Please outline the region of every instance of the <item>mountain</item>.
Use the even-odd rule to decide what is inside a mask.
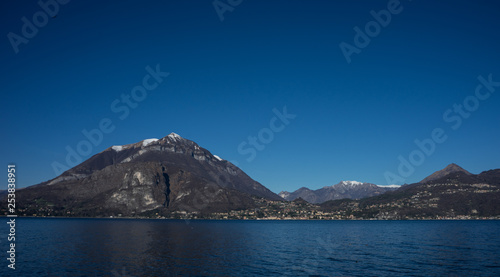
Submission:
[[[161,139],[147,139],[133,144],[112,146],[62,174],[56,178],[43,183],[15,191],[18,201],[19,211],[29,215],[36,214],[91,216],[135,215],[154,212],[162,213],[185,212],[201,213],[252,208],[255,204],[255,199],[262,198],[269,200],[282,200],[281,198],[259,183],[255,181],[233,164],[211,153],[194,142],[172,133]]]
[[[500,169],[485,171],[477,175],[473,174],[453,164],[429,176],[428,181],[402,186],[400,189],[377,196],[356,200],[342,200],[328,201],[321,204],[323,210],[336,213],[351,215],[356,218],[400,219],[459,218],[465,219],[470,218],[495,217],[500,215]]]
[[[448,175],[451,173],[456,173],[461,172],[467,175],[472,175],[472,174],[454,163],[451,163],[443,169],[435,172],[422,180],[420,183],[426,183],[434,180],[439,179]]]
[[[302,187],[291,193],[286,191],[279,192],[281,193],[277,194],[284,199],[290,201],[292,201],[298,198],[301,198],[311,203],[315,202],[318,197],[315,192],[316,191],[310,190],[311,189],[304,187]]]
[[[283,191],[278,194],[284,199],[290,201],[300,198],[314,204],[321,203],[326,201],[346,198],[353,199],[359,199],[377,195],[400,188],[397,186],[390,186],[384,187],[369,183],[365,183],[354,181],[341,181],[341,182],[332,186],[328,186],[317,190],[313,190],[303,187],[291,193]]]

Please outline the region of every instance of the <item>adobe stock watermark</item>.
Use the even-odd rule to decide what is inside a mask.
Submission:
[[[7,246],[8,250],[6,259],[9,261],[8,268],[15,270],[16,268],[16,219],[17,215],[16,210],[16,187],[17,181],[16,164],[9,164],[7,168],[7,178],[8,182],[7,191],[7,204],[8,212],[7,217],[8,221],[6,222],[9,228],[9,232],[7,238],[8,241]]]
[[[242,0],[216,0],[212,2],[214,8],[221,22],[223,22],[225,18],[223,13],[229,12],[233,12],[237,6],[238,6],[244,1]]]
[[[269,123],[269,127],[265,127],[259,130],[256,136],[248,136],[247,140],[240,143],[237,148],[239,155],[249,155],[246,159],[248,163],[249,162],[253,161],[257,155],[257,151],[261,151],[265,149],[265,145],[271,143],[274,139],[275,133],[278,133],[284,130],[286,126],[290,125],[290,120],[296,119],[296,115],[288,113],[286,105],[284,106],[281,112],[275,108],[272,110],[275,116],[270,119]]]
[[[60,5],[64,5],[70,2],[70,0],[41,0],[37,2],[41,9],[32,15],[31,20],[24,16],[20,19],[23,23],[21,30],[20,35],[13,32],[8,32],[7,37],[16,55],[19,51],[19,46],[22,44],[27,44],[29,40],[33,38],[37,35],[39,30],[47,25],[49,21],[49,18],[55,18],[59,12],[60,8]]]
[[[399,0],[389,0],[387,4],[387,9],[383,9],[378,12],[371,10],[370,13],[374,20],[367,22],[362,30],[360,27],[356,26],[353,28],[355,32],[352,44],[342,41],[339,45],[340,49],[346,60],[349,65],[352,61],[351,56],[354,54],[360,54],[362,49],[366,48],[370,44],[371,40],[376,37],[381,33],[382,29],[387,27],[391,22],[393,15],[399,14],[403,11],[403,7]]]
[[[400,155],[398,157],[399,162],[397,174],[390,171],[385,171],[384,176],[388,185],[398,183],[404,183],[406,178],[410,176],[415,172],[415,168],[423,164],[426,158],[430,156],[435,152],[437,145],[445,142],[448,138],[448,136],[443,128],[434,128],[431,133],[430,137],[422,140],[416,139],[414,141],[416,149],[410,152],[407,158]],[[477,79],[480,83],[476,86],[474,94],[468,96],[463,99],[462,103],[454,103],[453,107],[444,111],[442,118],[445,123],[451,124],[449,127],[453,130],[459,129],[462,125],[464,120],[470,117],[472,113],[476,111],[480,106],[480,102],[488,99],[496,90],[500,86],[500,82],[495,82],[492,78],[492,73],[486,78],[480,75]]]
[[[109,134],[114,131],[116,127],[111,118],[102,118],[99,122],[97,127],[91,130],[83,129],[81,132],[84,138],[76,144],[74,148],[68,144],[65,148],[67,152],[64,164],[54,161],[52,164],[53,171],[58,175],[82,162],[84,157],[89,156],[92,152],[94,147],[97,147],[103,140],[105,134]],[[129,94],[123,94],[118,98],[111,102],[110,107],[111,111],[116,114],[119,120],[125,120],[130,114],[131,110],[137,108],[141,102],[145,100],[149,94],[147,94],[158,87],[170,73],[161,71],[158,63],[154,69],[149,65],[145,67],[147,73],[142,79],[142,83],[132,88]]]

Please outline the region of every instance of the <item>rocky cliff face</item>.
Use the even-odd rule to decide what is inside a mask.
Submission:
[[[66,172],[54,179],[38,185],[19,190],[18,195],[20,207],[34,213],[40,210],[53,210],[54,214],[66,214],[87,216],[104,215],[135,215],[151,211],[172,212],[176,211],[199,212],[213,212],[249,208],[254,206],[254,197],[280,201],[281,198],[251,178],[233,164],[214,155],[194,142],[173,133],[161,139],[149,139],[133,144],[111,147]]]

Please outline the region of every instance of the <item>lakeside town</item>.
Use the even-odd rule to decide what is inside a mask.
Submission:
[[[320,205],[314,205],[302,200],[289,202],[283,201],[264,201],[266,205],[261,206],[260,208],[254,209],[235,211],[214,213],[206,215],[196,212],[189,212],[181,211],[172,213],[172,215],[167,217],[157,215],[157,218],[186,219],[203,219],[226,220],[500,220],[500,216],[489,216],[465,215],[443,216],[421,216],[417,217],[405,216],[401,216],[394,212],[381,212],[373,217],[369,217],[364,214],[358,203],[354,202],[345,209],[339,209],[335,211],[331,211],[323,210]]]
[[[312,204],[300,198],[290,201],[280,201],[254,197],[255,206],[251,208],[235,210],[212,212],[205,212],[198,210],[178,210],[158,209],[131,215],[105,212],[101,213],[81,213],[59,207],[42,199],[37,199],[34,204],[27,207],[18,207],[17,211],[19,216],[35,217],[85,217],[108,218],[139,218],[162,219],[203,219],[226,220],[491,220],[500,219],[500,215],[494,211],[497,207],[495,198],[500,194],[500,189],[494,185],[477,183],[473,184],[439,183],[424,184],[402,191],[386,194],[382,196],[360,199],[344,199],[328,201],[320,204]],[[3,215],[7,215],[7,211],[2,211]]]

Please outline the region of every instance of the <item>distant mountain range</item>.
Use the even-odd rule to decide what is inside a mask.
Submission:
[[[357,200],[348,199],[327,201],[321,204],[321,210],[353,216],[354,218],[401,219],[445,218],[460,219],[490,217],[500,217],[500,169],[488,170],[476,175],[469,172],[455,164],[450,164],[445,168],[432,174],[420,182],[403,186],[399,189],[376,196]]]
[[[286,200],[291,201],[300,198],[310,203],[322,203],[326,201],[346,198],[353,199],[359,199],[379,195],[399,188],[399,186],[380,186],[370,183],[365,183],[354,181],[341,181],[341,182],[332,186],[327,186],[320,189],[314,190],[304,187],[292,192],[283,191],[277,194]]]
[[[310,203],[317,204],[332,200],[345,199],[360,199],[380,195],[390,191],[398,190],[401,187],[397,185],[381,186],[370,183],[366,183],[354,181],[341,181],[340,183],[315,190],[303,187],[293,192],[282,191],[278,195],[284,199],[290,201],[300,198]],[[443,169],[435,172],[418,183],[427,183],[431,181],[436,180],[453,173],[462,173],[471,176],[472,174],[456,164],[452,163]]]

